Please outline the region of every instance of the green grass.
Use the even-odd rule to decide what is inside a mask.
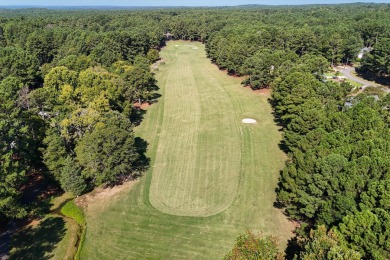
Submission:
[[[291,234],[292,224],[288,221],[281,211],[273,207],[278,176],[286,158],[278,146],[281,136],[273,120],[272,110],[267,101],[267,97],[256,94],[240,85],[241,79],[227,76],[208,60],[205,55],[204,46],[198,43],[180,42],[169,42],[160,54],[167,64],[160,66],[156,75],[162,96],[157,103],[150,107],[142,124],[136,130],[137,135],[148,141],[152,167],[131,190],[126,192],[116,199],[111,201],[104,210],[86,210],[87,233],[80,259],[219,259],[230,250],[235,241],[235,237],[249,229],[262,232],[266,235],[275,235],[284,245]],[[254,125],[243,125],[240,120],[248,117],[256,119],[258,123]]]
[[[345,81],[349,83],[353,86],[356,87],[360,87],[364,85],[362,84],[357,82],[350,79],[346,79]]]
[[[80,231],[80,227],[74,219],[64,218],[66,231],[64,236],[58,244],[57,244],[52,257],[50,258],[54,260],[59,259],[72,259],[76,253],[77,249],[77,243],[78,235]],[[63,206],[69,203],[74,197],[71,193],[65,193],[60,196],[53,198],[51,201],[51,206],[50,210],[55,213],[52,215],[58,217],[57,213],[61,212]]]
[[[24,227],[14,234],[12,238],[10,259],[72,259],[76,252],[77,235],[79,231],[79,226],[74,220],[64,218],[58,214],[62,205],[63,205],[74,197],[69,193],[65,193],[60,196],[40,202],[46,210],[44,215],[41,219],[37,219],[29,225]]]
[[[80,231],[80,226],[73,220],[68,219],[64,219],[65,221],[66,232],[63,238],[62,239],[57,245],[54,251],[53,252],[53,257],[50,259],[57,260],[55,259],[62,260],[73,260],[74,256],[76,255],[77,249],[77,243],[78,235]]]
[[[345,81],[349,83],[353,86],[356,87],[360,87],[364,85],[362,84],[347,78],[345,78]],[[336,76],[336,73],[334,72],[328,72],[324,74],[327,77],[331,77]],[[341,72],[339,76],[339,77],[342,76]]]

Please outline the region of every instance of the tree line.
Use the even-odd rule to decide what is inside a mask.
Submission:
[[[144,155],[147,144],[142,139],[134,137],[133,127],[141,122],[140,113],[133,106],[134,102],[152,102],[157,96],[156,91],[158,87],[149,67],[158,57],[158,50],[162,45],[164,40],[162,28],[153,25],[153,21],[141,14],[134,17],[127,15],[126,19],[120,16],[113,20],[113,14],[100,13],[92,13],[85,16],[83,12],[61,12],[57,13],[44,10],[34,11],[5,11],[0,26],[0,110],[0,218],[22,218],[34,212],[32,206],[22,203],[21,198],[31,175],[37,173],[58,183],[62,189],[78,195],[100,184],[112,184],[125,179],[139,176],[148,166],[148,160]],[[104,23],[104,31],[100,30]]]

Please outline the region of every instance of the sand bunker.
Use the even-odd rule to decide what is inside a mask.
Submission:
[[[242,120],[242,122],[248,124],[252,124],[256,123],[256,120],[250,118],[246,118]]]
[[[180,45],[175,45],[177,47]]]
[[[194,47],[191,49],[196,50],[198,49],[198,47]]]

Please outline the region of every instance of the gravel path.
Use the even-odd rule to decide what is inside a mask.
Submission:
[[[354,67],[345,67],[342,71],[341,69],[342,74],[347,78],[354,81],[364,85],[363,86],[362,89],[363,89],[368,86],[374,86],[376,87],[381,86],[373,82],[366,80],[363,79],[359,77],[352,73],[356,72]]]

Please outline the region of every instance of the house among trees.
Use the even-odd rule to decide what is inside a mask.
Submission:
[[[360,59],[362,59],[366,53],[367,53],[371,52],[372,48],[373,47],[365,47],[363,48],[359,51],[357,58],[358,57]]]
[[[174,35],[168,32],[168,33],[165,34],[166,39],[169,40],[170,40],[174,38]]]
[[[352,108],[354,104],[353,101],[354,97],[349,97],[344,104],[344,107],[348,108],[346,109]]]

